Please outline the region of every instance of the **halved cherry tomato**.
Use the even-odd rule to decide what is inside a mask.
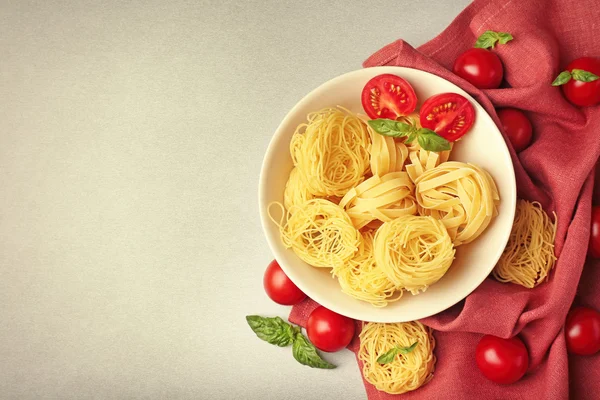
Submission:
[[[575,307],[568,313],[565,325],[566,342],[568,351],[573,354],[584,355],[591,355],[597,353],[600,349],[600,313],[593,309],[586,307]]]
[[[449,141],[455,141],[467,133],[473,124],[475,117],[475,110],[471,103],[464,97],[459,94],[453,93],[442,93],[431,97],[425,101],[420,110],[420,122],[423,128],[432,130]]]
[[[494,382],[502,384],[508,384],[516,382],[526,373],[529,363],[529,358],[527,350],[523,342],[517,337],[505,339],[490,335],[484,335],[478,344],[476,350],[476,362],[478,367],[485,377]]]
[[[280,267],[276,260],[273,260],[268,266],[265,272],[263,280],[264,289],[269,297],[275,302],[282,305],[293,305],[298,303],[306,298],[306,296],[289,278]]]
[[[400,77],[392,74],[383,74],[375,77],[368,81],[363,89],[361,98],[363,107],[368,116],[373,119],[381,118],[394,119],[398,117],[412,113],[415,109],[417,104],[417,98],[413,88],[407,81]]]
[[[492,89],[500,87],[503,77],[503,65],[498,56],[494,53],[488,50],[480,48],[471,48],[460,55],[456,60],[453,67],[453,72],[469,82],[479,89]]]
[[[532,125],[531,123],[524,113],[516,109],[510,108],[505,108],[497,111],[497,114],[503,126],[504,130],[516,152],[520,152],[530,145],[532,137]]]

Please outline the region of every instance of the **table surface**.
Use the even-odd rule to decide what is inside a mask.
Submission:
[[[310,1],[208,1],[204,0],[146,1],[50,1],[0,0],[0,327],[0,391],[2,398],[36,399],[312,399],[333,398],[362,399],[366,397],[354,355],[347,350],[325,356],[339,367],[329,372],[300,366],[292,357],[290,348],[277,348],[257,339],[245,323],[247,313],[286,317],[290,308],[276,305],[267,298],[262,287],[262,272],[272,258],[259,222],[257,199],[258,177],[264,151],[283,116],[305,94],[330,78],[361,67],[362,60],[384,45],[401,37],[417,47],[440,32],[468,4],[467,0],[422,1],[392,0],[338,2]]]

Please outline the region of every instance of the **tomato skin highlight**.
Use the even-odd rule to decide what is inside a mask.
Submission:
[[[422,104],[419,116],[421,126],[434,131],[439,135],[452,142],[457,140],[467,133],[473,124],[475,119],[475,112],[474,108],[468,99],[461,95],[456,93],[441,93],[430,97]]]
[[[498,116],[503,126],[504,130],[516,152],[519,152],[528,147],[532,139],[532,125],[531,123],[524,113],[519,110],[511,108],[505,108],[497,111]]]
[[[494,382],[502,384],[511,384],[521,379],[526,372],[529,365],[529,358],[527,350],[524,344],[519,338],[515,337],[508,339],[504,339],[490,335],[484,335],[476,347],[476,362],[478,367],[485,377]]]
[[[584,82],[571,79],[566,84],[561,85],[563,93],[569,102],[578,106],[591,106],[600,103],[600,79],[590,82]],[[594,74],[600,77],[600,59],[589,57],[582,57],[571,62],[566,69],[571,72],[574,69],[580,69]]]
[[[600,206],[592,206],[591,226],[589,243],[588,248],[588,255],[594,258],[600,258]]]
[[[310,314],[306,328],[308,337],[314,346],[323,351],[328,352],[334,352],[342,349],[348,346],[354,337],[355,329],[355,324],[354,320],[336,313],[320,305]]]
[[[565,324],[565,335],[568,352],[572,354],[583,355],[591,355],[597,353],[600,349],[600,313],[591,308],[585,307],[576,307],[571,310],[567,316]]]
[[[395,119],[401,116],[411,114],[416,108],[417,102],[417,98],[413,88],[407,81],[397,75],[389,74],[381,74],[370,79],[364,87],[361,96],[361,100],[363,108],[368,116],[373,119],[384,118],[391,119]]]
[[[282,305],[293,305],[298,303],[305,299],[306,295],[292,282],[279,265],[275,259],[268,265],[263,278],[263,284],[265,291],[270,298],[275,302]]]
[[[453,72],[469,82],[476,87],[480,89],[491,89],[498,88],[502,81],[504,72],[502,63],[497,55],[489,50],[478,48],[471,48],[460,55],[456,60],[453,67]]]

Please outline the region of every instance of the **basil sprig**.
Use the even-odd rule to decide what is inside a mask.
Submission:
[[[580,69],[572,69],[572,71],[565,70],[560,73],[552,83],[552,86],[559,86],[567,83],[572,79],[583,82],[591,82],[599,79],[599,76],[587,71]]]
[[[489,30],[480,35],[475,44],[474,48],[481,48],[485,49],[492,48],[498,43],[505,44],[512,40],[513,40],[513,36],[509,33],[505,32],[497,32]]]
[[[385,364],[393,362],[393,361],[398,354],[407,354],[413,351],[416,346],[417,346],[418,342],[414,342],[411,346],[407,347],[402,347],[398,346],[394,347],[377,358],[377,362],[381,364]]]
[[[292,344],[292,352],[295,359],[302,364],[313,368],[330,369],[336,368],[336,366],[322,359],[314,346],[302,333],[300,327],[289,324],[279,317],[264,317],[256,315],[248,315],[246,319],[250,327],[260,339],[280,347],[285,347]]]
[[[420,146],[425,150],[437,152],[449,150],[451,149],[450,142],[433,131],[426,128],[417,128],[414,124],[398,121],[387,119],[375,119],[368,121],[369,126],[377,133],[385,136],[394,137],[407,137],[406,142],[410,143],[416,138]]]

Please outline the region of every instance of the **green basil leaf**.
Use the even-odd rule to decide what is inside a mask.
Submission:
[[[399,354],[399,348],[397,347],[393,347],[393,348],[383,354],[377,358],[377,362],[380,364],[387,364],[391,362],[393,362],[394,358]]]
[[[411,346],[407,347],[401,347],[397,346],[391,349],[377,358],[377,362],[380,364],[386,364],[394,361],[395,357],[399,354],[407,354],[413,351],[416,346],[417,346],[418,342],[414,342]]]
[[[567,70],[565,70],[558,75],[552,83],[552,86],[559,86],[567,83],[571,78],[571,74],[572,73]]]
[[[369,120],[368,123],[369,125],[375,132],[385,136],[396,137],[400,137],[405,136],[414,128],[410,125],[402,122],[389,119],[376,119],[374,120]]]
[[[510,33],[502,32],[498,32],[497,35],[498,35],[498,39],[500,44],[505,44],[514,39],[512,35]]]
[[[417,131],[418,136],[417,139],[419,144],[424,150],[437,152],[449,150],[451,149],[450,143],[444,138],[439,135],[433,131],[425,128],[422,128]]]
[[[417,345],[418,343],[419,342],[414,342],[411,346],[403,348],[400,348],[399,352],[401,353],[399,354],[407,354],[413,351]]]
[[[289,324],[279,317],[263,317],[255,315],[246,316],[246,320],[251,328],[259,338],[271,344],[283,347],[289,346],[300,331],[300,329]]]
[[[591,82],[596,80],[600,78],[596,75],[590,72],[584,70],[578,69],[573,69],[571,72],[573,79],[578,81],[585,82]]]
[[[496,43],[505,44],[511,40],[513,40],[513,36],[509,33],[505,32],[497,32],[489,30],[478,37],[474,47],[486,49],[495,47]]]
[[[408,136],[406,140],[405,139],[405,143],[412,143],[416,137],[417,136],[416,132],[411,132]]]
[[[315,347],[308,340],[305,336],[300,333],[298,333],[295,338],[292,349],[294,358],[302,364],[313,368],[330,369],[336,368],[336,366],[327,362],[320,357]]]

